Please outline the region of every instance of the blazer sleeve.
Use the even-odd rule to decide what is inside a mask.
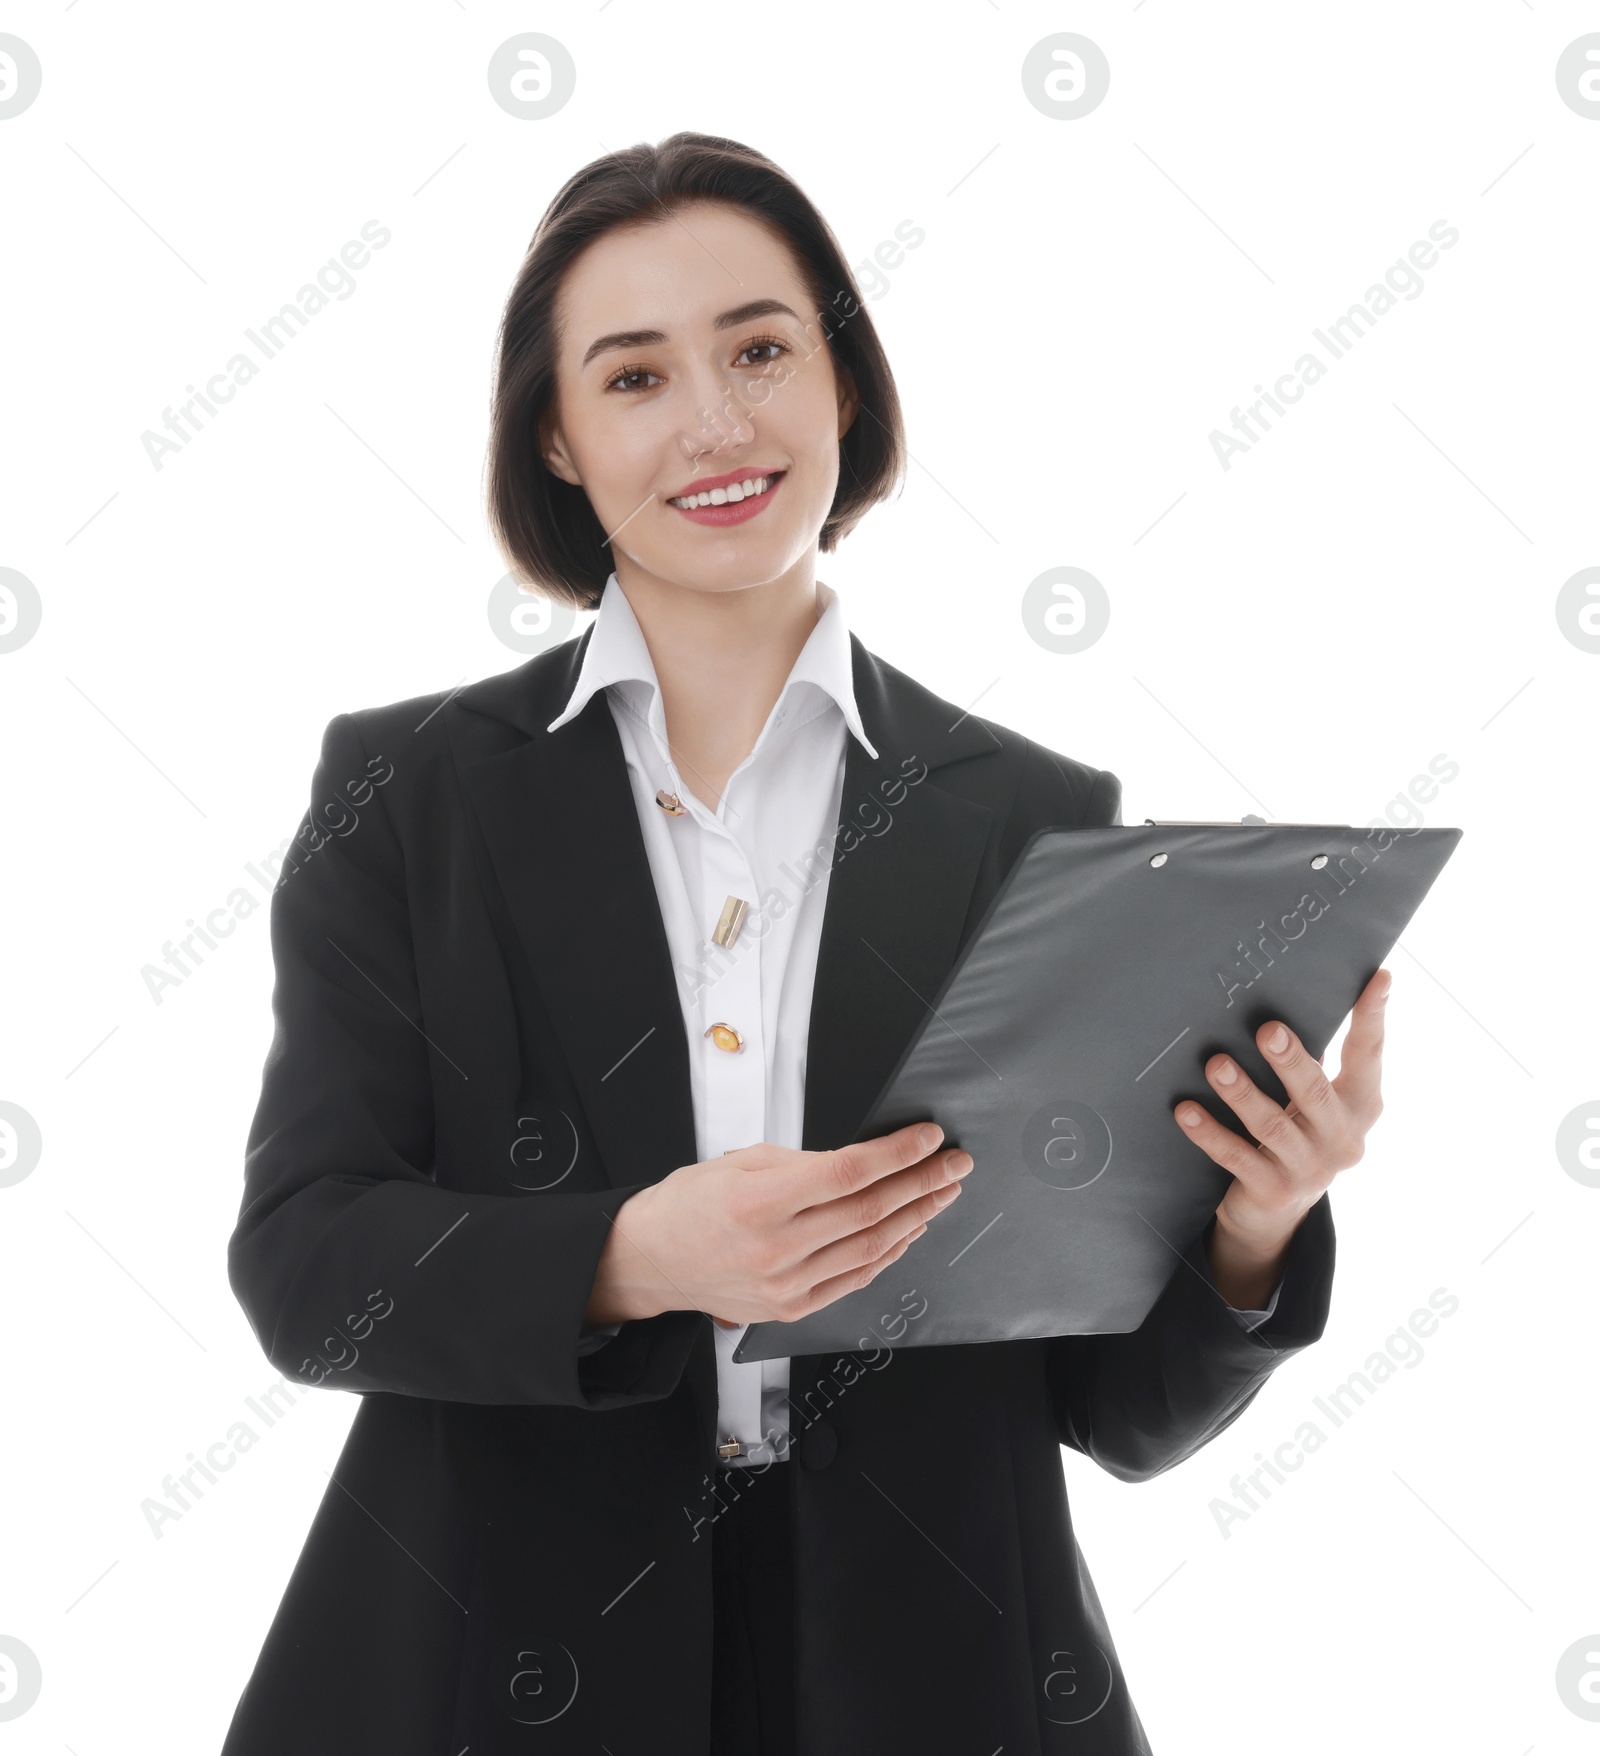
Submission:
[[[1336,1240],[1326,1192],[1297,1227],[1264,1321],[1229,1307],[1213,1282],[1208,1253],[1214,1217],[1175,1259],[1169,1281],[1139,1328],[1122,1334],[1052,1337],[1044,1343],[1047,1380],[1059,1440],[1125,1481],[1148,1480],[1186,1459],[1238,1418],[1277,1366],[1320,1338],[1329,1313]],[[1032,822],[1102,827],[1121,824],[1121,784],[1112,772],[1086,769],[1034,745],[1019,803],[1041,814]]]
[[[1207,1254],[1214,1216],[1176,1261],[1171,1277],[1139,1329],[1121,1334],[1054,1337],[1046,1342],[1046,1371],[1058,1438],[1122,1480],[1142,1482],[1187,1459],[1239,1417],[1276,1367],[1321,1337],[1329,1310],[1336,1240],[1326,1192],[1301,1221],[1289,1245],[1272,1315],[1252,1329],[1244,1329],[1213,1283]]]
[[[326,728],[312,799],[341,801],[338,834],[306,815],[271,898],[274,1030],[246,1151],[243,1199],[227,1253],[229,1282],[270,1362],[295,1383],[467,1403],[607,1409],[670,1395],[708,1317],[685,1310],[627,1323],[603,1349],[579,1349],[584,1315],[612,1217],[642,1185],[530,1196],[467,1193],[437,1181],[429,1042],[413,949],[402,849],[378,789],[345,784],[372,771],[351,716],[339,715]]]

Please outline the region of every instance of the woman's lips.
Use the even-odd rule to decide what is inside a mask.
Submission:
[[[714,526],[727,526],[742,523],[759,515],[781,489],[782,482],[786,479],[786,471],[767,475],[768,487],[764,493],[735,502],[687,508],[672,506],[672,510],[687,519],[700,524]]]

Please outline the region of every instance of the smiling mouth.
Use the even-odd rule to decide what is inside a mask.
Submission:
[[[740,503],[746,499],[758,498],[766,493],[781,480],[786,472],[778,471],[732,483],[697,494],[670,498],[667,503],[672,506],[684,510]]]

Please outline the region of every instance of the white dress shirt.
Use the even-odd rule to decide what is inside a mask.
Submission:
[[[876,759],[856,709],[849,634],[836,591],[818,582],[820,614],[751,752],[730,776],[715,812],[687,786],[669,748],[658,679],[639,623],[614,571],[606,582],[576,687],[552,732],[582,711],[597,690],[604,688],[618,730],[674,966],[687,1040],[699,1159],[762,1142],[800,1147],[811,1001],[850,734]],[[719,1442],[728,1464],[747,1467],[789,1458],[789,1359],[735,1363],[731,1354],[749,1325],[728,1326],[716,1324]],[[730,948],[712,938],[728,897],[742,898],[749,908]],[[737,1049],[720,1048],[706,1032],[715,1022],[733,1026],[742,1040]],[[601,1347],[621,1326],[586,1331],[579,1351]],[[1276,1307],[1277,1291],[1266,1311],[1235,1313],[1248,1329]],[[672,815],[657,802],[658,790],[677,797],[683,813]]]

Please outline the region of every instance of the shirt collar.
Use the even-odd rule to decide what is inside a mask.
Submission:
[[[620,684],[624,699],[642,713],[664,754],[667,746],[659,683],[639,622],[613,570],[605,585],[575,689],[562,712],[546,727],[551,733],[578,715],[598,689]],[[797,684],[811,684],[838,705],[849,730],[875,760],[878,754],[865,735],[854,693],[850,636],[837,591],[819,581],[818,592],[825,606],[797,659],[751,754],[763,746],[774,726],[787,717],[791,707],[788,697]],[[629,684],[644,685],[643,689],[628,689]]]

